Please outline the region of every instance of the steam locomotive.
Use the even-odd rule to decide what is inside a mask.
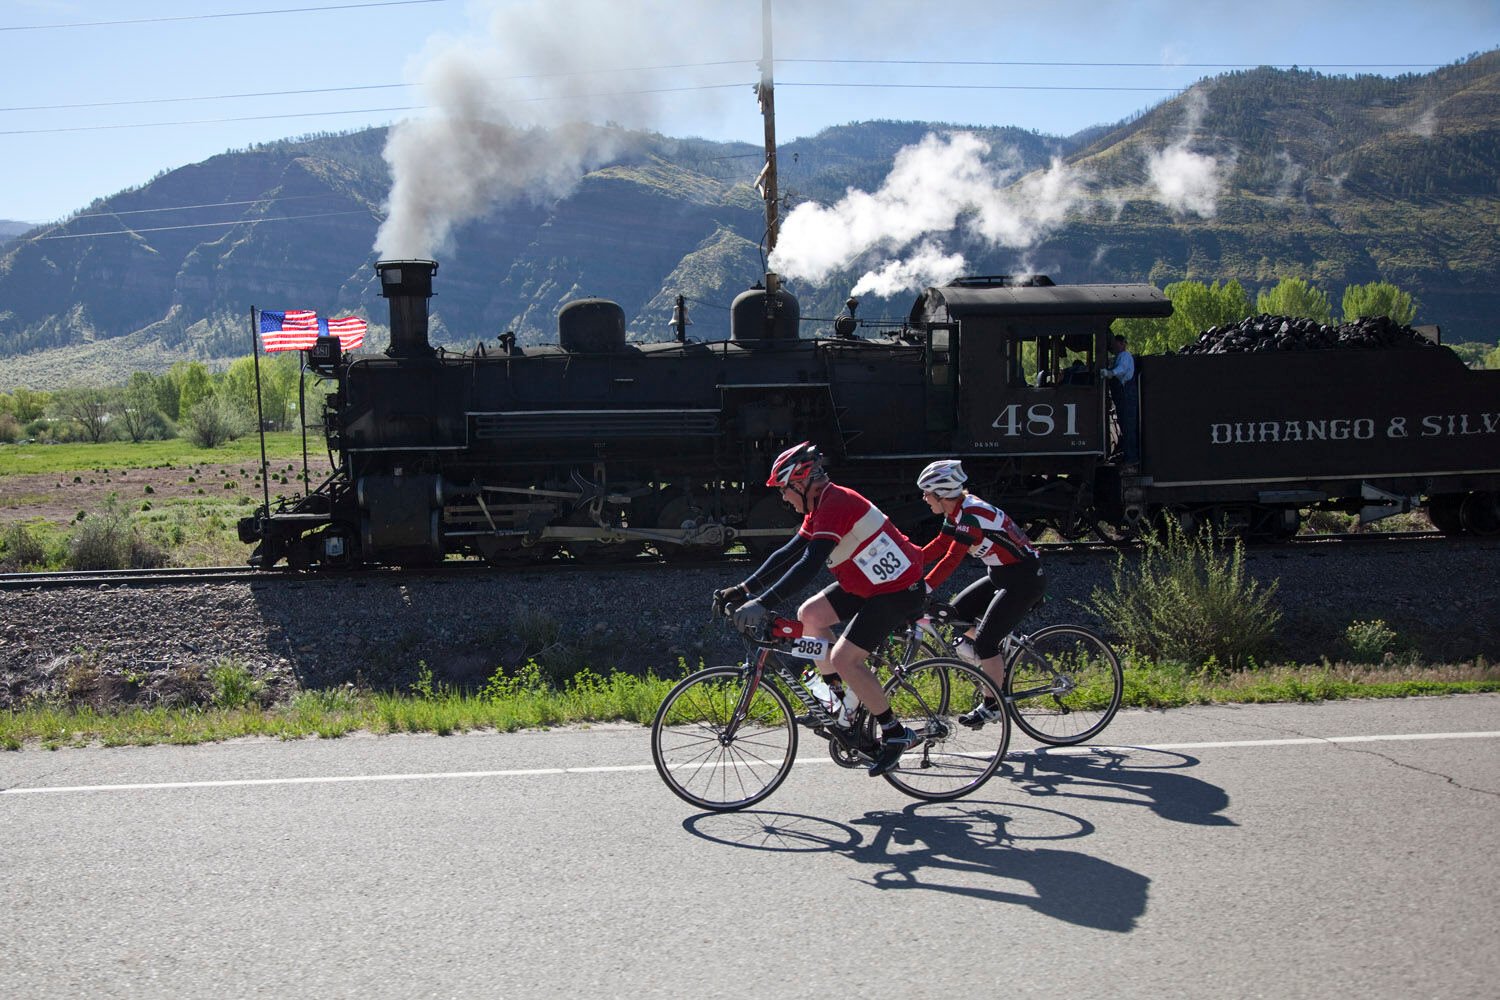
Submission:
[[[342,355],[336,338],[320,338],[308,363],[330,385],[322,418],[335,473],[306,495],[266,505],[238,525],[254,566],[295,568],[432,563],[454,553],[502,563],[553,558],[622,560],[652,549],[664,559],[713,556],[738,543],[759,555],[781,544],[798,520],[763,484],[770,460],[790,443],[812,439],[829,455],[833,478],[861,491],[918,536],[927,511],[912,486],[917,472],[934,457],[962,457],[973,489],[1036,531],[1051,527],[1064,538],[1125,535],[1168,515],[1191,524],[1208,518],[1258,540],[1293,535],[1307,509],[1335,509],[1373,518],[1422,506],[1447,533],[1500,534],[1500,372],[1475,372],[1443,348],[1143,357],[1137,361],[1141,462],[1131,467],[1113,459],[1119,435],[1099,372],[1114,319],[1170,316],[1172,304],[1151,284],[1057,285],[1042,276],[966,278],[919,294],[904,324],[883,328],[842,314],[820,337],[801,338],[799,303],[772,275],[733,300],[727,340],[693,341],[680,318],[668,343],[629,343],[621,306],[603,299],[576,300],[560,310],[558,344],[522,348],[510,334],[461,354],[435,349],[428,341],[428,309],[437,263],[391,259],[375,264],[390,311],[391,344],[384,357]]]

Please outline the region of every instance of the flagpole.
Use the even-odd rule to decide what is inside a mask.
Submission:
[[[257,311],[253,304],[250,310],[252,350],[256,378],[257,416],[262,464],[261,469],[261,476],[266,514],[269,519],[269,496],[268,467],[264,435],[265,435],[262,401],[262,388],[259,355]]]
[[[301,425],[303,465],[302,480],[302,495],[306,498],[310,493],[310,479],[308,469],[308,465],[305,406],[305,378],[307,354],[306,350],[298,351],[301,362],[299,374],[299,424]]]

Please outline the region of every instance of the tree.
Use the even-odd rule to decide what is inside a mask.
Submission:
[[[1273,315],[1307,318],[1322,324],[1330,324],[1332,317],[1332,308],[1327,294],[1300,278],[1284,278],[1270,290],[1264,290],[1258,293],[1256,307],[1259,312]]]
[[[1189,280],[1168,284],[1163,292],[1173,304],[1173,315],[1165,319],[1140,319],[1116,320],[1111,329],[1125,336],[1136,354],[1170,353],[1195,340],[1200,333],[1213,327],[1235,323],[1250,315],[1248,296],[1238,281],[1232,280],[1221,286],[1217,281],[1210,287],[1198,281]]]
[[[70,388],[61,390],[53,394],[52,408],[56,416],[73,421],[80,427],[84,436],[95,444],[114,436],[112,417],[120,408],[119,390]]]
[[[245,356],[234,360],[218,379],[216,395],[226,401],[246,424],[253,426],[257,418],[257,383],[255,357]]]
[[[24,424],[37,420],[45,414],[51,401],[51,393],[19,387],[14,390],[11,397],[14,407],[14,413],[18,421]]]
[[[165,421],[158,406],[156,378],[149,373],[139,371],[132,374],[123,392],[123,405],[119,411],[120,426],[132,442],[164,437]]]
[[[1173,304],[1174,312],[1169,321],[1167,350],[1175,350],[1195,340],[1200,333],[1213,327],[1234,324],[1250,315],[1248,295],[1236,279],[1221,286],[1217,281],[1211,286],[1205,286],[1200,282],[1185,281],[1168,285],[1164,291]]]
[[[1484,369],[1500,370],[1500,346],[1498,346],[1486,354],[1483,365]]]
[[[1373,282],[1368,284],[1346,286],[1341,303],[1344,322],[1352,322],[1365,317],[1385,316],[1402,325],[1410,325],[1416,316],[1417,304],[1411,295],[1386,282]]]
[[[264,356],[260,360],[260,416],[271,429],[285,429],[290,425],[295,409],[301,364],[299,355],[294,352],[282,352]],[[236,411],[243,415],[247,425],[253,426],[257,417],[256,388],[256,359],[251,355],[234,360],[219,379],[216,394],[227,399]]]
[[[180,406],[181,388],[177,369],[174,365],[174,369],[157,376],[153,382],[158,410],[171,421],[179,421],[181,414]]]
[[[179,389],[179,400],[178,405],[179,419],[190,414],[200,402],[211,397],[214,391],[212,380],[205,366],[200,362],[178,362],[172,367]]]
[[[282,352],[262,359],[263,408],[266,420],[278,429],[289,429],[297,412],[299,382],[301,375],[301,359],[292,352]]]

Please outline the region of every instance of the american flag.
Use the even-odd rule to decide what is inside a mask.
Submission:
[[[345,352],[362,346],[367,325],[365,320],[352,316],[345,316],[319,322],[326,334],[338,337]]]
[[[313,347],[319,331],[318,319],[314,311],[308,310],[264,311],[260,311],[260,331],[263,348],[267,353],[290,350],[305,350]]]

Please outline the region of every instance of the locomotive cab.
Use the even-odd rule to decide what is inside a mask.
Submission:
[[[961,279],[952,285],[927,289],[913,307],[910,322],[925,332],[928,344],[926,423],[935,448],[999,456],[1103,456],[1108,452],[1107,411],[1102,380],[1098,378],[1110,325],[1116,317],[1169,316],[1172,304],[1150,285],[1055,286],[1044,276]]]

